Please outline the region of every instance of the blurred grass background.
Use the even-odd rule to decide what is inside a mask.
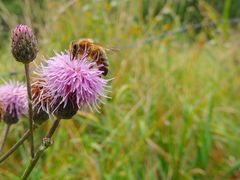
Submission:
[[[229,20],[240,17],[240,1],[226,0],[120,0],[60,0],[56,1],[48,0],[0,0],[0,69],[1,81],[16,78],[23,81],[23,67],[15,61],[10,52],[10,30],[18,23],[28,24],[33,28],[39,40],[40,51],[36,62],[41,62],[42,56],[49,57],[53,55],[54,51],[63,51],[68,48],[71,41],[83,38],[91,38],[108,47],[119,47],[120,51],[109,56],[110,71],[108,78],[113,77],[111,99],[107,100],[100,113],[80,112],[71,120],[63,121],[54,139],[54,144],[40,161],[32,174],[31,179],[208,179],[240,179],[240,141],[239,137],[240,133],[240,50],[240,36],[238,24],[228,24]],[[26,143],[0,166],[0,179],[18,179],[29,161],[28,143]],[[23,120],[12,128],[5,151],[18,140],[27,127],[27,120]],[[209,22],[217,23],[213,26],[187,30],[181,33],[175,33],[159,38],[159,34],[184,26]],[[36,132],[36,144],[40,143],[41,139],[52,122],[51,120]],[[1,122],[0,129],[2,134],[5,125]]]

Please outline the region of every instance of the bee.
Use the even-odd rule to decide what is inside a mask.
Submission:
[[[98,44],[94,43],[94,41],[90,39],[82,39],[84,40],[80,40],[77,42],[72,42],[70,45],[70,59],[73,60],[83,56],[86,55],[86,56],[91,58],[94,63],[95,61],[98,67],[99,65],[99,70],[103,72],[102,75],[106,76],[108,72],[108,68],[107,57],[106,51],[109,50],[113,51],[113,49],[104,48],[104,47]]]

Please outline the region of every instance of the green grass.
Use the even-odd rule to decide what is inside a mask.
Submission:
[[[233,29],[229,26],[224,26],[224,38],[222,33],[217,34],[212,30],[203,30],[197,34],[193,32],[177,34],[129,48],[123,48],[118,52],[109,56],[110,70],[109,78],[115,77],[111,82],[112,90],[111,96],[102,107],[101,113],[81,112],[71,120],[63,121],[54,137],[54,145],[49,148],[32,173],[32,179],[156,179],[219,179],[225,177],[237,177],[239,173],[240,153],[239,155],[240,97],[239,93],[240,87],[240,60],[238,28]],[[112,47],[125,46],[154,34],[158,34],[166,30],[159,27],[158,19],[152,19],[144,20],[139,11],[141,4],[138,0],[132,1],[113,1],[111,5],[106,1],[91,3],[85,3],[81,0],[69,7],[65,1],[45,1],[45,9],[41,9],[35,4],[31,5],[35,15],[39,14],[45,23],[39,24],[26,18],[32,16],[31,11],[26,10],[22,23],[26,22],[37,28],[40,50],[37,62],[41,62],[41,56],[53,56],[53,50],[60,51],[68,48],[70,41],[85,37],[92,38],[105,45]],[[23,172],[29,160],[29,152],[28,143],[25,144],[0,166],[0,179],[17,179]],[[0,71],[2,75],[15,70],[19,72],[17,76],[9,77],[4,75],[4,80],[11,78],[17,78],[23,81],[23,67],[12,58],[10,51],[9,39],[5,39],[4,45],[0,50]],[[13,145],[27,127],[27,120],[23,119],[20,123],[12,128],[5,151]],[[42,138],[53,121],[49,120],[36,134],[36,144],[40,143]],[[178,16],[172,16],[176,20],[171,24],[171,28],[178,27]],[[4,124],[0,123],[0,131],[4,130]],[[12,14],[8,19],[15,19],[16,14]],[[230,36],[225,37],[225,33],[231,33]],[[10,24],[18,23],[12,20]],[[223,17],[227,18],[227,11]],[[212,39],[208,40],[210,34]]]

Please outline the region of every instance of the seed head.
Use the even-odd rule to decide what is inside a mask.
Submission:
[[[46,83],[45,80],[38,78],[40,79],[37,79],[33,82],[31,83],[31,87],[33,103],[33,118],[34,122],[38,124],[42,124],[44,122],[49,119],[49,114],[50,110],[48,109],[51,99],[51,98],[46,95],[48,95],[46,87]]]
[[[11,49],[12,53],[16,60],[25,64],[27,64],[31,62],[36,58],[38,50],[37,45],[37,41],[35,36],[33,33],[31,28],[25,25],[17,25],[12,31],[12,42]]]

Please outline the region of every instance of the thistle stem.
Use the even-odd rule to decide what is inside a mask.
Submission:
[[[52,144],[51,139],[54,133],[59,125],[61,119],[56,119],[50,129],[45,138],[43,138],[43,140],[41,144],[37,150],[33,159],[30,160],[29,164],[25,170],[23,175],[21,179],[24,180],[26,180],[29,176],[37,163],[39,159],[47,148]]]
[[[46,138],[47,138],[51,139],[54,133],[59,125],[61,119],[56,119],[53,124],[48,133],[46,136]]]
[[[9,157],[22,143],[28,138],[30,134],[30,130],[27,130],[24,134],[18,141],[15,145],[10,148],[9,151],[4,154],[0,157],[0,163],[1,163]]]
[[[4,134],[2,142],[0,147],[0,151],[1,153],[6,142],[7,137],[10,129],[10,124],[7,124]]]
[[[29,122],[30,138],[30,145],[31,157],[34,158],[34,145],[33,128],[33,118],[32,101],[31,85],[30,82],[30,66],[29,64],[25,64],[25,69],[27,85],[28,99],[29,115]]]

